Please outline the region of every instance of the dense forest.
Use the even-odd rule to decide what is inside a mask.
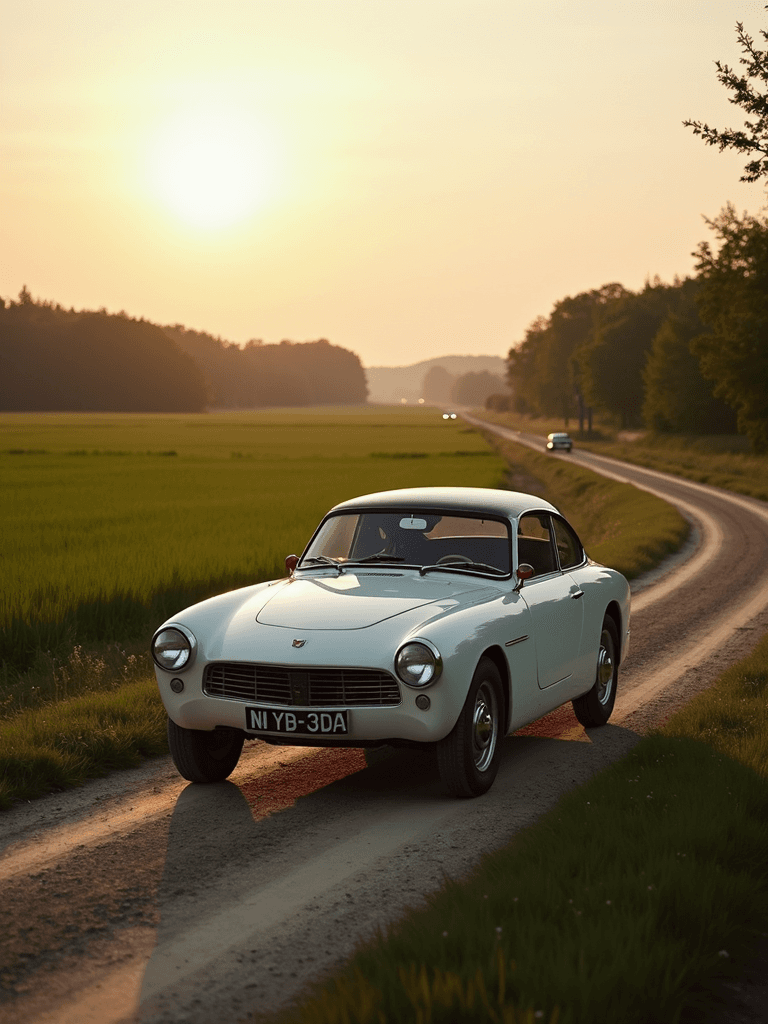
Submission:
[[[51,303],[34,301],[24,288],[18,301],[0,305],[0,409],[10,411],[193,411],[204,409],[207,399],[206,383],[200,369],[157,325],[105,312],[68,311]]]
[[[518,412],[582,420],[586,409],[599,409],[625,428],[644,428],[658,432],[707,433],[741,432],[751,439],[754,451],[768,452],[768,216],[739,216],[729,204],[710,224],[716,243],[702,242],[697,250],[697,276],[665,285],[656,278],[636,293],[614,283],[558,301],[548,316],[536,319],[508,355],[508,378],[514,397],[511,404]]]
[[[705,377],[691,343],[710,329],[702,320],[697,301],[703,290],[700,282],[693,278],[667,285],[655,280],[636,293],[614,283],[557,302],[548,317],[540,317],[529,327],[522,342],[508,353],[509,378],[517,411],[564,418],[583,417],[585,409],[597,408],[613,417],[624,428],[645,427],[652,430],[707,433],[732,432],[736,429],[736,411],[713,393],[716,385]]]
[[[280,405],[349,404],[365,403],[367,392],[364,372],[357,355],[323,340],[305,343],[282,342],[274,346],[251,341],[244,348],[177,325],[166,328],[119,313],[67,310],[56,304],[33,299],[25,286],[17,301],[0,302],[0,409],[7,411],[201,411],[207,408],[249,408]]]
[[[295,343],[285,340],[277,344],[265,344],[260,341],[250,341],[243,347],[179,325],[163,328],[186,355],[191,357],[204,374],[210,390],[210,405],[222,408],[246,408],[268,406],[301,406],[325,404],[361,404],[366,402],[367,392],[365,374],[358,356],[349,350],[333,345],[323,338],[315,342]]]

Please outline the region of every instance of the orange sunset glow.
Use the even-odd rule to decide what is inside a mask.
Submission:
[[[10,0],[5,6],[0,46],[3,71],[0,295],[13,299],[26,284],[32,295],[77,308],[118,310],[159,323],[179,323],[233,341],[326,338],[359,354],[364,365],[395,365],[448,352],[503,355],[561,297],[617,280],[633,289],[657,274],[664,280],[692,272],[692,251],[706,233],[703,216],[713,217],[725,202],[756,212],[764,201],[761,188],[739,183],[738,155],[707,153],[681,122],[691,116],[728,124],[733,113],[713,71],[715,58],[738,63],[733,24],[760,20],[762,3],[714,1],[624,5],[601,0],[532,4],[516,0],[298,0],[195,2]]]

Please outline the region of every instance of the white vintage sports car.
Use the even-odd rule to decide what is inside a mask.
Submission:
[[[158,628],[151,645],[161,696],[167,710],[170,751],[181,776],[198,783],[224,780],[235,767],[246,737],[282,744],[366,747],[421,745],[435,749],[442,781],[451,794],[470,797],[487,792],[498,770],[501,738],[571,700],[579,722],[588,727],[606,723],[614,706],[619,665],[628,652],[630,608],[629,587],[622,574],[589,560],[574,530],[550,503],[528,494],[500,490],[448,487],[395,490],[359,497],[337,505],[325,516],[301,557],[287,556],[288,578],[238,589],[187,608]]]

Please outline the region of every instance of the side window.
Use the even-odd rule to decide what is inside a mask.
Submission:
[[[518,523],[518,564],[529,563],[534,569],[534,577],[554,572],[557,568],[551,530],[551,524],[550,515],[531,513],[521,517]]]
[[[581,564],[584,559],[584,552],[578,537],[568,524],[557,517],[553,517],[553,521],[556,543],[561,569],[566,570]]]

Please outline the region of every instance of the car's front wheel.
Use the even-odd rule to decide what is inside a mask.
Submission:
[[[589,692],[571,701],[578,721],[585,727],[605,725],[610,717],[615,703],[618,678],[618,658],[619,646],[618,633],[614,620],[606,615],[602,625],[595,682]]]
[[[167,729],[169,747],[174,763],[182,777],[192,782],[205,783],[220,782],[227,778],[237,765],[244,742],[244,734],[234,729],[219,729],[211,731],[192,730],[181,728],[169,718]]]
[[[480,660],[474,674],[465,703],[454,729],[436,747],[438,765],[442,782],[450,795],[460,797],[472,797],[484,794],[491,786],[498,772],[503,715],[503,689],[499,671],[491,659],[485,657]]]

